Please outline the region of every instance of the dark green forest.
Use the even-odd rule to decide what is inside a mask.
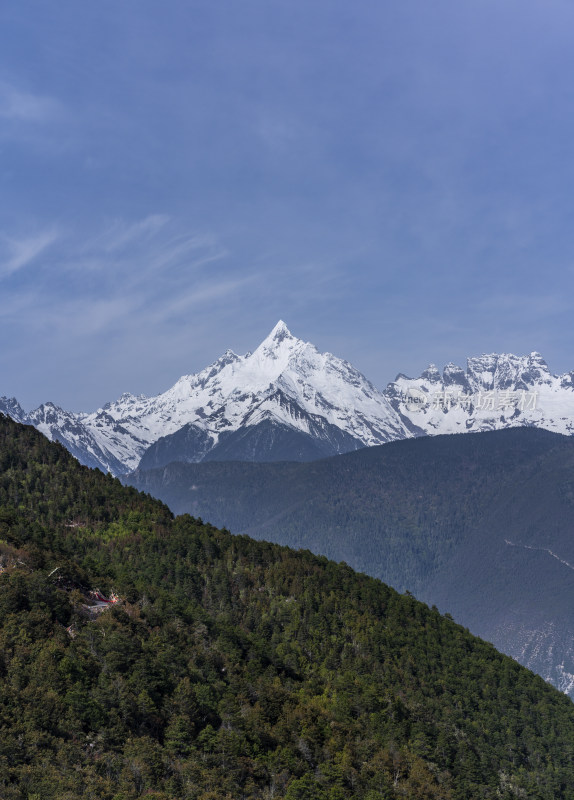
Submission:
[[[102,473],[82,467],[59,445],[50,443],[36,431],[0,416],[0,797],[4,800],[114,800],[186,798],[197,800],[348,800],[532,798],[542,800],[574,798],[574,707],[568,698],[443,615],[371,578],[312,554],[229,534],[186,515],[174,519],[167,507]],[[96,613],[89,593],[96,588],[107,598],[114,591],[121,601]]]
[[[231,530],[297,548],[302,547],[360,570],[447,612],[466,627],[574,697],[574,539],[571,534],[574,505],[574,438],[534,428],[519,428],[464,435],[430,436],[390,443],[310,463],[174,463],[160,469],[135,471],[127,480],[164,501],[176,513],[188,512]]]
[[[527,479],[560,468],[574,474],[574,439],[534,428],[519,428],[468,435],[429,436],[389,443],[309,463],[248,463],[242,462],[174,463],[162,468],[135,471],[125,478],[130,484],[164,501],[177,514],[192,513],[233,531],[295,547],[304,547],[336,560],[343,560],[402,591],[409,590],[419,597],[436,575],[449,582],[448,561],[473,534],[487,512],[494,518],[506,514],[508,494],[522,491]],[[545,520],[553,516],[553,527],[560,531],[571,517],[573,477],[569,493],[553,492],[537,499],[535,512]],[[525,519],[517,520],[511,527],[506,519],[505,531],[511,538],[524,537]],[[568,528],[564,541],[574,562],[574,548]],[[527,522],[533,512],[528,508]],[[521,501],[519,509],[529,504]]]

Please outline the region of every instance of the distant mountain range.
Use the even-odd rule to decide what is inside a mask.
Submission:
[[[517,356],[510,354],[491,354],[467,359],[467,371],[452,363],[447,364],[441,374],[433,363],[415,380],[400,374],[383,393],[403,422],[424,434],[439,434],[484,431],[521,426],[533,426],[564,434],[574,434],[574,371],[558,376],[551,374],[547,365],[539,353],[534,352],[526,356]]]
[[[436,436],[392,443],[305,464],[289,463],[261,464],[231,463],[172,464],[152,470],[138,470],[126,478],[130,484],[166,502],[176,514],[187,512],[239,533],[313,551],[367,573],[432,604],[545,678],[574,698],[574,539],[571,532],[574,509],[574,439],[533,428],[478,433],[474,436]]]
[[[487,355],[468,359],[466,371],[450,363],[441,374],[433,364],[416,380],[400,375],[381,392],[349,363],[293,336],[281,320],[254,352],[240,357],[230,350],[198,374],[184,376],[167,392],[151,398],[126,394],[92,413],[72,413],[47,402],[28,414],[14,398],[0,398],[0,410],[17,421],[34,425],[50,439],[60,441],[81,463],[121,476],[139,467],[151,468],[177,461],[308,461],[391,441],[433,434],[488,430],[519,426],[534,426],[566,434],[574,434],[574,372],[553,376],[541,356]]]

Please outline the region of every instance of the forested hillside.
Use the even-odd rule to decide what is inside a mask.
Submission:
[[[458,621],[574,697],[574,540],[570,532],[574,499],[574,439],[529,427],[468,435],[427,437],[387,444],[307,464],[284,463],[266,464],[172,464],[161,469],[132,473],[131,483],[161,499],[176,513],[190,512],[237,532],[295,547],[303,547],[366,572],[451,614]]]
[[[438,612],[342,564],[218,530],[186,515],[174,520],[165,506],[98,472],[80,466],[61,446],[49,443],[37,432],[0,416],[0,796],[5,800],[129,800],[133,798],[215,800],[274,798],[285,800],[354,800],[508,798],[574,798],[574,716],[572,701]],[[89,591],[96,590],[117,603],[97,603]]]
[[[453,551],[494,503],[504,508],[506,485],[514,488],[523,478],[525,472],[537,472],[537,461],[553,450],[574,460],[574,439],[532,428],[467,435],[428,437],[395,442],[305,464],[291,462],[263,463],[227,462],[195,464],[174,463],[153,470],[139,470],[126,477],[128,483],[163,500],[176,514],[191,513],[238,532],[296,547],[305,547],[337,560],[343,559],[400,589],[418,593],[448,561]]]

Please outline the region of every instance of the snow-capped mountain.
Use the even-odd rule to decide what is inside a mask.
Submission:
[[[172,448],[187,461],[199,461],[209,455],[226,459],[275,460],[279,458],[307,460],[406,437],[412,434],[386,397],[349,363],[328,353],[321,354],[314,346],[293,336],[281,320],[254,352],[241,356],[229,351],[198,374],[182,376],[166,393],[150,398],[126,394],[91,414],[72,414],[47,403],[27,416],[14,399],[0,401],[0,411],[35,425],[50,438],[59,440],[84,463],[120,474],[135,469],[148,448],[156,442],[163,457],[173,461]],[[181,448],[184,438],[189,448],[182,455]],[[151,455],[148,460],[157,465],[157,457]]]
[[[281,320],[254,352],[239,356],[230,350],[200,373],[183,376],[164,393],[152,398],[127,394],[92,413],[71,413],[48,402],[27,414],[15,399],[0,398],[0,411],[23,423],[33,424],[51,439],[61,441],[82,463],[121,475],[138,468],[161,466],[171,461],[234,460],[311,460],[389,441],[432,434],[477,431],[524,425],[531,425],[566,434],[574,434],[574,372],[559,376],[552,375],[541,356],[487,355],[468,359],[466,371],[451,363],[441,372],[432,364],[416,380],[400,375],[381,392],[350,364],[293,336]]]
[[[452,363],[447,364],[441,374],[433,363],[415,380],[400,374],[383,392],[404,422],[411,424],[425,434],[472,432],[529,425],[564,434],[574,434],[574,372],[558,376],[552,375],[546,363],[539,353],[534,352],[527,356],[517,356],[510,354],[490,354],[468,359],[466,371]]]

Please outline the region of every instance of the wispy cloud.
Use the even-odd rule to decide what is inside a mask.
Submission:
[[[206,281],[192,288],[187,292],[162,306],[152,317],[154,323],[163,322],[168,320],[196,310],[201,306],[206,306],[237,295],[251,284],[252,285],[257,281],[258,276],[254,274],[240,278],[214,281]]]
[[[74,336],[90,337],[100,330],[111,330],[120,325],[123,329],[145,317],[159,324],[239,288],[244,281],[229,276],[225,266],[215,270],[216,263],[224,261],[228,253],[214,237],[192,231],[185,232],[165,214],[155,214],[136,221],[115,220],[104,225],[102,230],[87,236],[68,230],[65,236],[54,229],[48,229],[23,238],[0,233],[0,280],[5,279],[34,262],[34,281],[4,289],[0,317],[9,318],[14,307],[21,313],[28,307],[31,326],[48,325],[51,331],[74,329]],[[49,261],[41,257],[52,247]]]
[[[150,340],[177,334],[202,318],[211,319],[236,315],[248,324],[254,310],[261,307],[269,317],[284,316],[286,307],[299,310],[307,298],[320,295],[324,301],[340,294],[346,286],[336,263],[324,264],[317,262],[288,263],[270,254],[252,264],[238,262],[237,256],[216,237],[208,233],[185,229],[183,224],[160,212],[135,220],[116,219],[103,224],[99,231],[78,232],[68,229],[59,233],[51,228],[27,238],[1,236],[0,278],[8,276],[34,262],[34,281],[7,283],[0,299],[0,316],[7,325],[12,318],[19,326],[26,325],[29,335],[42,333],[64,343],[95,340],[100,336],[124,339],[138,335]],[[42,258],[50,247],[49,259]]]
[[[196,269],[203,264],[224,257],[226,252],[214,237],[193,231],[183,231],[178,223],[165,214],[153,214],[135,222],[116,219],[106,224],[98,234],[88,236],[69,251],[67,261],[77,270],[80,265],[94,270],[101,269],[107,272],[114,263],[126,275],[134,266],[134,276],[138,282],[156,272],[166,272],[183,267]]]
[[[0,280],[8,277],[30,264],[49,248],[59,238],[56,230],[46,230],[28,236],[24,238],[13,238],[0,234]]]
[[[129,245],[151,239],[159,233],[170,221],[169,216],[164,214],[152,214],[141,220],[130,223],[119,219],[113,220],[97,238],[87,243],[86,250],[90,251],[99,246],[104,251],[110,253],[116,252]]]
[[[61,108],[60,104],[56,99],[46,96],[23,91],[5,82],[0,82],[0,119],[33,123],[38,123],[50,120],[57,116]]]

